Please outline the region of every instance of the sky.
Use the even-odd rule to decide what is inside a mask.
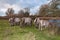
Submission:
[[[23,10],[22,9],[27,7],[30,8],[30,13],[31,15],[36,13],[39,9],[39,7],[43,4],[47,4],[51,1],[47,0],[0,0],[0,16],[5,16],[6,15],[5,12],[6,12],[8,8],[13,8],[16,14],[19,10]]]

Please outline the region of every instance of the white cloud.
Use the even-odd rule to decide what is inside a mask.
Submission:
[[[31,14],[29,15],[33,15],[39,11],[40,6],[40,5],[33,8],[30,9]]]
[[[49,3],[53,0],[49,0],[45,3]]]
[[[52,0],[50,0],[46,1],[46,2],[34,7],[30,9],[31,14],[29,15],[33,15],[38,12],[40,7],[41,7],[42,4],[47,4]],[[37,3],[41,0],[35,0],[36,4]]]
[[[2,9],[4,8],[0,9],[0,13],[1,12],[5,13],[6,11],[6,9]]]
[[[6,12],[8,8],[13,8],[15,11],[16,14],[20,9],[23,9],[21,7],[15,4],[11,5],[7,3],[1,3],[0,6],[0,12],[6,13],[4,12]]]
[[[33,7],[30,9],[31,14],[32,14],[36,13],[39,9],[40,5],[41,7],[42,2],[39,0],[18,0],[18,2],[11,4],[6,1],[10,1],[11,3],[11,0],[0,0],[0,12],[1,12],[5,13],[8,8],[13,8],[15,11],[16,14],[20,9],[24,9],[22,8],[27,6],[31,7],[29,6]],[[49,3],[51,1],[47,1],[44,3]],[[4,15],[4,14],[3,13],[3,15]]]

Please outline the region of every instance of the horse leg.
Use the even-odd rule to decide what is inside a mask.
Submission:
[[[14,23],[11,22],[10,25],[13,26],[14,26]]]
[[[43,30],[43,26],[41,26],[41,32]]]
[[[35,24],[36,28],[40,28],[37,26],[40,24]]]
[[[42,30],[42,27],[40,23],[39,26],[39,30]]]

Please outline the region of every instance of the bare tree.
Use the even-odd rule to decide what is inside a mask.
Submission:
[[[29,16],[30,10],[29,8],[24,8],[24,10],[25,16]]]
[[[60,0],[53,0],[49,3],[51,3],[49,10],[49,12],[52,12],[47,16],[59,17],[60,17]]]
[[[22,10],[21,9],[18,13],[19,18],[20,17],[23,17],[24,15],[24,11]]]
[[[7,12],[6,10],[6,14],[8,17],[12,17],[14,14],[14,10],[12,8],[8,8]]]
[[[38,12],[40,16],[46,16],[48,8],[48,5],[44,4],[46,5],[42,5],[39,10],[39,12]]]
[[[53,0],[49,3],[51,3],[51,5],[43,5],[40,7],[39,14],[40,16],[44,16],[55,17],[60,17],[60,0]]]

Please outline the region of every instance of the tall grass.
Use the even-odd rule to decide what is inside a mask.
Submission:
[[[12,28],[9,24],[8,20],[0,20],[0,40],[60,40],[60,36],[54,36],[50,35],[45,31],[40,31],[37,29],[36,29],[34,25],[32,26],[25,26],[24,28],[20,28],[20,26],[12,26]]]

